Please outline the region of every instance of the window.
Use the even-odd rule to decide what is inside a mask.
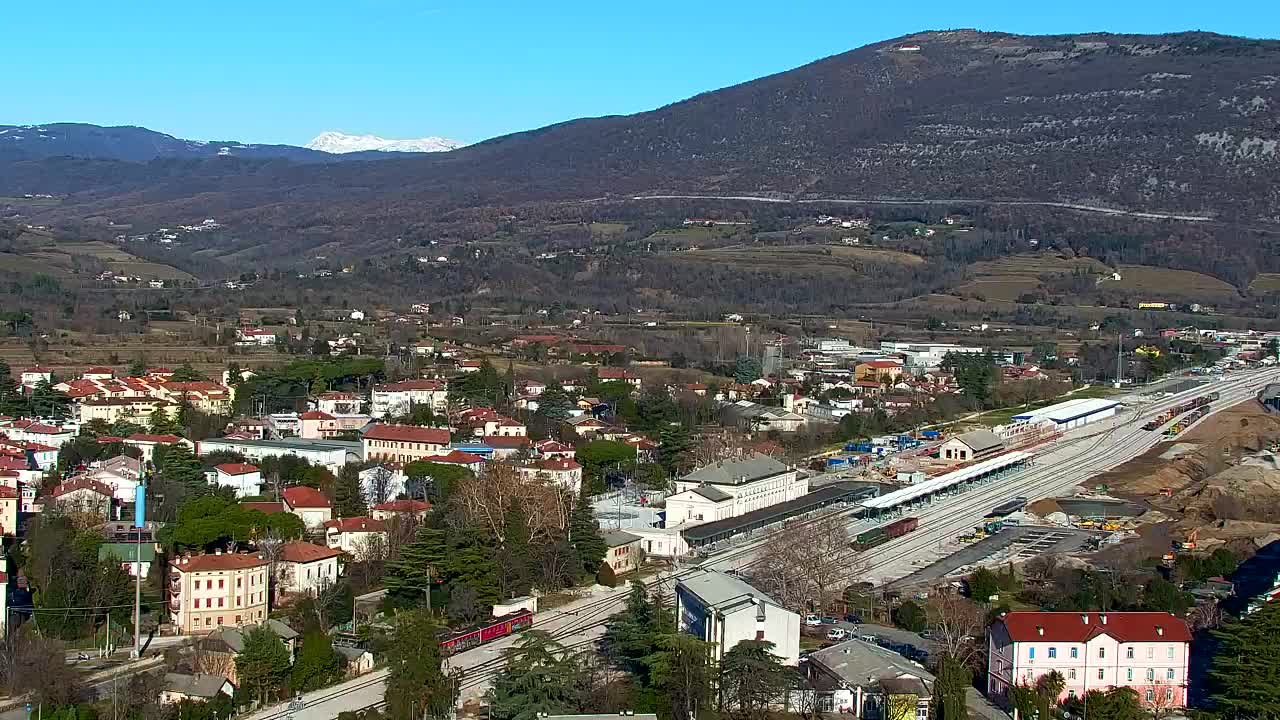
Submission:
[[[239,588],[242,586],[242,578],[238,577],[236,579],[236,587]]]
[[[1103,647],[1099,647],[1098,652],[1098,656],[1101,660],[1105,658],[1105,648]]]
[[[225,580],[220,578],[218,581],[218,588],[220,589],[224,589]]]
[[[220,608],[224,606],[224,598],[220,597],[218,599],[218,607],[221,607]]]
[[[1074,647],[1070,649],[1070,656],[1073,660],[1074,659],[1078,658],[1078,648]]]
[[[1028,655],[1029,659],[1034,660],[1035,658],[1035,652],[1036,648],[1034,647],[1030,647],[1028,653]]]
[[[1075,690],[1068,690],[1068,697],[1073,700],[1076,696],[1076,694]]]
[[[1029,669],[1025,671],[1025,680],[1029,683],[1033,678],[1033,671]]]
[[[1149,703],[1153,702],[1154,698],[1154,691],[1151,689],[1146,689],[1146,702]]]
[[[1175,649],[1172,645],[1167,648],[1167,659],[1175,659]]]
[[[1073,668],[1068,670],[1068,680],[1077,680],[1077,670]]]
[[[917,720],[926,720],[928,717],[928,706],[917,706],[916,711],[916,716]]]
[[[242,619],[242,615],[236,615],[235,618],[235,623],[240,624]]]
[[[1047,656],[1050,659],[1056,659],[1057,655],[1056,647],[1051,647],[1048,649]]]
[[[755,641],[765,641],[765,632],[761,630],[757,630],[755,636]]]
[[[221,626],[224,624],[223,621],[223,617],[219,616],[217,619],[217,625]]]
[[[1147,650],[1147,659],[1154,659],[1154,647],[1148,645]]]
[[[206,617],[205,620],[205,626],[207,627],[211,626],[212,622],[211,618]]]
[[[1134,672],[1131,668],[1126,671],[1126,681],[1132,682],[1134,678]]]
[[[1104,680],[1105,678],[1105,673],[1104,669],[1100,668],[1099,667],[1097,674],[1098,679],[1100,680]]]
[[[1171,702],[1173,699],[1173,688],[1165,688],[1165,699]]]
[[[1134,659],[1134,647],[1127,647],[1125,655],[1126,659]]]
[[[1146,672],[1146,679],[1149,683],[1154,681],[1154,669],[1148,668]]]
[[[1166,670],[1166,679],[1172,682],[1175,678],[1175,671],[1172,667]]]

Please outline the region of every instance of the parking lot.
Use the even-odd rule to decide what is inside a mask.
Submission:
[[[1022,562],[1041,554],[1074,552],[1086,548],[1091,537],[1104,537],[1106,532],[1093,532],[1062,527],[1040,526],[1006,526],[1003,530],[984,539],[968,545],[913,573],[890,584],[889,587],[900,587],[934,582],[955,574],[966,574],[977,567],[1011,562]]]

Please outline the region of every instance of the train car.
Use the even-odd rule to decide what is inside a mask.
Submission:
[[[1028,499],[1025,497],[1018,497],[997,506],[986,516],[990,518],[996,518],[1004,516],[1023,509],[1027,505]]]
[[[900,537],[918,528],[920,518],[914,517],[900,519],[889,524],[859,533],[851,544],[854,549],[863,550],[875,547],[889,540]]]
[[[885,533],[891,538],[896,538],[918,529],[919,518],[915,517],[908,517],[896,521],[884,527]]]
[[[441,638],[440,647],[448,654],[455,654],[491,641],[532,627],[534,614],[527,610],[522,610],[517,612],[497,618],[479,626],[444,634]]]

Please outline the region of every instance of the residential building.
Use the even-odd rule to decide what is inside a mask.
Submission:
[[[188,405],[206,414],[221,415],[230,415],[232,410],[233,392],[229,387],[209,379],[184,382],[165,382],[159,386],[159,396],[179,405]]]
[[[280,556],[276,568],[277,587],[281,592],[307,594],[317,594],[329,586],[337,582],[339,569],[338,559],[341,554],[340,550],[305,542],[297,541],[283,544],[280,548]]]
[[[631,533],[620,530],[602,530],[601,535],[606,545],[607,549],[603,562],[609,565],[616,575],[621,575],[638,570],[642,564],[644,554],[641,549],[642,538]]]
[[[38,366],[34,366],[23,370],[20,374],[19,379],[19,383],[25,388],[33,388],[43,382],[48,383],[52,383],[52,371],[48,368]]]
[[[114,494],[113,489],[105,484],[88,478],[81,478],[66,481],[57,485],[50,491],[49,496],[61,512],[99,515],[104,521],[112,519],[111,512]]]
[[[180,436],[171,434],[157,434],[135,433],[124,439],[124,443],[138,448],[141,453],[141,459],[146,463],[154,462],[154,451],[157,446],[180,444],[185,445],[189,448],[194,448],[194,443]]]
[[[585,414],[565,420],[565,424],[569,430],[579,437],[583,437],[595,434],[607,428],[609,425],[590,415]]]
[[[906,365],[912,368],[939,367],[947,354],[954,353],[981,354],[987,351],[982,347],[974,347],[945,343],[929,343],[902,341],[882,341],[879,348],[882,353],[901,355],[905,359]]]
[[[570,492],[576,494],[580,491],[583,474],[583,467],[572,458],[557,457],[538,460],[517,469],[521,477],[527,480],[537,480],[551,482]]]
[[[17,488],[6,485],[0,485],[0,536],[11,536],[16,535],[18,527],[18,514],[21,501],[21,493]],[[1,571],[4,565],[0,565]]]
[[[374,505],[371,509],[372,518],[378,520],[387,520],[397,517],[405,518],[410,517],[421,519],[429,512],[432,506],[426,501],[415,499],[398,499]]]
[[[597,377],[600,382],[624,382],[638,390],[642,384],[642,379],[638,376],[625,369],[608,367],[602,367],[597,369]]]
[[[743,640],[764,640],[774,643],[774,654],[780,656],[786,665],[797,666],[799,659],[800,617],[737,577],[713,570],[697,569],[683,576],[677,584],[675,595],[676,604],[675,613],[680,631],[690,634],[712,644],[711,661],[718,664],[725,654]]]
[[[528,449],[531,444],[528,436],[502,436],[494,435],[481,438],[484,445],[491,449],[493,458],[501,460],[515,456]]]
[[[795,432],[805,424],[805,417],[784,407],[766,406],[744,399],[731,403],[722,409],[723,421],[729,425],[734,425],[746,432]]]
[[[886,377],[895,381],[904,373],[904,367],[901,361],[893,359],[877,359],[859,363],[855,367],[854,380],[859,381],[871,381],[883,383]]]
[[[332,503],[319,490],[305,486],[293,486],[285,489],[281,494],[286,511],[296,515],[301,519],[308,530],[316,530],[324,526],[332,517]]]
[[[350,517],[327,521],[324,525],[327,547],[338,549],[359,560],[376,549],[379,543],[385,542],[388,526],[387,521],[375,519],[371,517]]]
[[[1082,696],[1089,691],[1121,687],[1133,688],[1144,703],[1169,708],[1186,706],[1191,636],[1185,620],[1163,612],[1008,612],[993,623],[988,632],[988,696],[994,701],[1007,704],[1009,688],[1016,684],[1034,685],[1041,676],[1056,670],[1066,680],[1061,699]]]
[[[552,439],[548,439],[539,441],[533,444],[533,453],[538,456],[544,458],[562,457],[575,458],[576,452],[574,447]]]
[[[364,401],[357,393],[330,391],[319,394],[316,399],[316,410],[333,415],[358,415],[362,413]]]
[[[126,455],[121,455],[106,460],[91,464],[86,477],[110,486],[113,490],[114,498],[121,503],[132,503],[135,498],[135,489],[142,475],[144,467],[144,461],[140,458],[133,458]]]
[[[739,516],[751,511],[796,499],[808,492],[808,478],[800,476],[797,470],[767,455],[753,453],[741,458],[722,460],[691,472],[675,480],[675,493],[666,499],[667,527],[688,523],[706,522]]]
[[[142,578],[147,578],[156,558],[156,544],[152,542],[109,542],[99,545],[98,552],[100,560],[111,559],[118,561],[126,572],[135,577],[140,573]]]
[[[370,415],[356,414],[332,414],[319,410],[312,410],[302,413],[299,417],[299,423],[298,436],[304,439],[329,439],[356,432],[368,425],[371,419]]]
[[[279,620],[270,619],[260,622],[246,622],[239,626],[225,626],[214,629],[195,641],[196,654],[193,659],[196,671],[221,675],[234,685],[239,682],[235,660],[236,656],[244,650],[245,635],[256,626],[261,626],[277,636],[287,649],[291,658],[296,657],[300,643],[300,634]]]
[[[275,440],[258,440],[243,438],[212,438],[200,441],[196,454],[203,455],[218,451],[227,451],[237,453],[252,461],[259,461],[264,458],[291,455],[307,460],[315,465],[321,465],[335,472],[348,463],[358,463],[364,460],[362,441],[329,440],[310,440],[295,438]]]
[[[244,463],[225,463],[214,466],[215,482],[220,486],[234,488],[237,498],[254,497],[261,495],[262,478],[260,469],[256,466]]]
[[[427,462],[461,466],[469,470],[474,474],[478,475],[483,471],[484,463],[484,458],[473,453],[452,449],[445,455],[425,458]]]
[[[854,639],[814,651],[808,655],[802,670],[814,695],[812,707],[819,713],[837,713],[865,720],[927,720],[935,678],[928,671],[899,653],[859,639]],[[911,708],[906,717],[889,719],[887,708]]]
[[[381,424],[374,425],[365,432],[362,440],[364,457],[366,461],[383,460],[391,460],[404,463],[448,455],[450,451],[450,431],[445,428],[430,428],[405,425]]]
[[[60,448],[75,437],[76,431],[68,428],[55,426],[31,419],[19,419],[10,421],[0,427],[0,432],[12,442],[23,443],[34,443],[55,448]]]
[[[266,618],[268,603],[267,560],[256,554],[217,553],[191,557],[184,556],[170,566],[168,601],[170,622],[180,634],[204,633],[220,626],[259,622]]]
[[[80,424],[97,421],[113,424],[121,420],[127,420],[144,425],[148,424],[154,413],[159,409],[170,417],[176,417],[179,406],[167,400],[149,397],[102,397],[85,399],[76,407]]]
[[[268,329],[243,327],[237,329],[238,344],[244,346],[273,346],[276,342],[276,333]]]
[[[213,674],[190,674],[166,673],[164,677],[164,686],[159,697],[161,704],[175,704],[185,701],[210,702],[222,694],[233,699],[236,689],[223,675]]]
[[[400,382],[375,386],[372,391],[371,409],[370,414],[375,418],[396,417],[408,415],[415,405],[430,407],[434,413],[445,414],[448,410],[448,393],[446,381],[421,379],[419,380],[405,380]]]
[[[969,462],[982,459],[998,453],[1004,448],[1003,440],[992,432],[987,430],[974,430],[954,437],[943,443],[939,448],[939,459],[961,462]]]

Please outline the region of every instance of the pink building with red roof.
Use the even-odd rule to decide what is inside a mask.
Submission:
[[[988,634],[989,653],[988,696],[994,701],[1007,703],[1009,688],[1014,685],[1035,685],[1039,678],[1055,670],[1066,679],[1062,698],[1079,697],[1092,690],[1104,691],[1114,687],[1129,687],[1138,692],[1141,702],[1166,708],[1186,706],[1191,636],[1185,621],[1165,612],[1008,612],[990,626]]]
[[[292,486],[284,490],[281,494],[286,510],[296,515],[303,520],[304,525],[309,529],[315,529],[321,527],[332,518],[332,504],[319,490],[305,486]]]

